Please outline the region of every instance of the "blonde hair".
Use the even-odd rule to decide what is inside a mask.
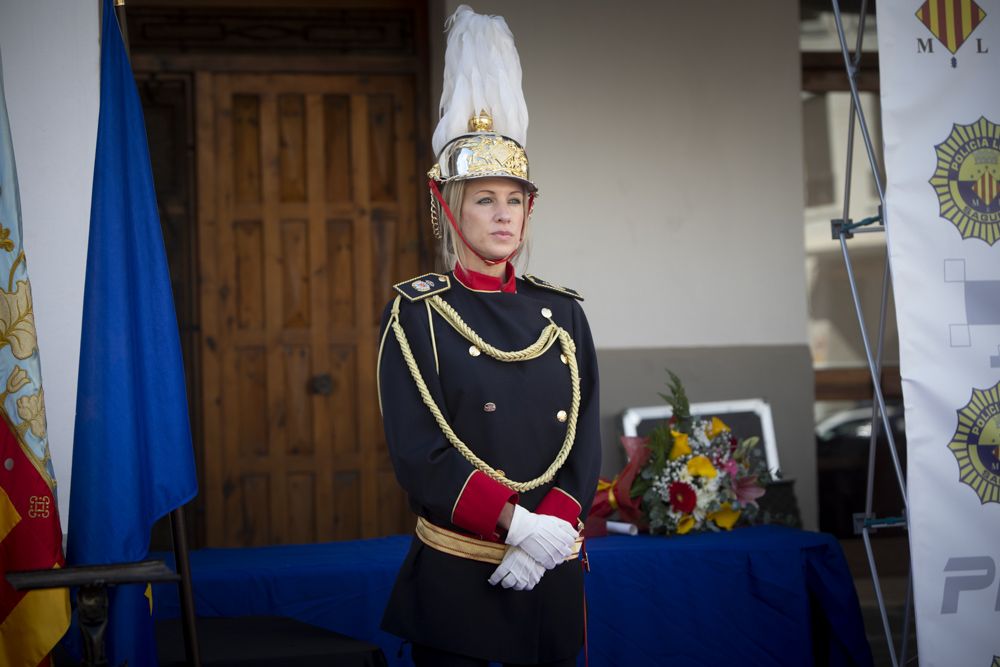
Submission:
[[[438,250],[439,271],[444,272],[452,270],[459,261],[458,247],[462,242],[453,228],[439,202],[435,201],[441,233]],[[461,224],[461,211],[468,179],[451,181],[445,183],[441,189],[441,196],[455,217],[456,224]],[[524,189],[524,214],[522,243],[510,261],[521,272],[526,271],[530,254],[530,230],[527,206],[528,192]]]

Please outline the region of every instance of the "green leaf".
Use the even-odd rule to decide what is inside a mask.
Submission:
[[[666,369],[670,380],[667,384],[669,394],[659,394],[672,409],[673,415],[676,419],[678,426],[678,430],[685,432],[689,432],[691,420],[690,409],[690,404],[681,379],[669,369]]]
[[[634,480],[630,492],[630,497],[634,499],[642,496],[652,487],[652,475],[646,476],[646,470],[643,470],[643,474],[642,478]]]
[[[733,459],[738,462],[742,462],[747,459],[751,452],[760,442],[760,437],[753,436],[740,441],[740,442],[733,454]]]

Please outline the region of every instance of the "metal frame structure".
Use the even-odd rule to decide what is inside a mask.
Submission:
[[[840,47],[849,84],[851,97],[848,128],[845,184],[842,219],[831,221],[832,238],[839,240],[874,390],[872,422],[869,450],[866,495],[864,512],[855,515],[855,529],[863,538],[892,667],[907,664],[912,598],[912,559],[909,570],[901,640],[898,652],[895,646],[871,541],[871,534],[881,528],[907,527],[908,505],[905,476],[901,466],[880,383],[884,336],[889,289],[892,276],[886,248],[878,332],[874,348],[869,338],[847,242],[857,232],[885,232],[889,224],[886,213],[885,192],[879,164],[861,103],[857,82],[861,59],[868,0],[861,1],[856,42],[853,54],[849,51],[839,0],[831,0]],[[871,173],[880,203],[879,215],[854,224],[849,218],[855,126],[861,130]],[[888,448],[902,498],[904,517],[876,517],[873,512],[873,503],[876,449],[880,428],[884,428]],[[874,222],[881,222],[879,226],[868,226]]]

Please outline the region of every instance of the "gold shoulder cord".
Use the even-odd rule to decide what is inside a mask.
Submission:
[[[488,344],[462,320],[456,311],[436,294],[428,299],[429,304],[459,334],[489,356],[500,361],[511,362],[532,360],[542,355],[558,340],[565,355],[570,373],[572,395],[565,439],[556,457],[543,474],[527,482],[517,482],[509,479],[481,459],[455,434],[429,392],[418,367],[399,319],[399,296],[394,300],[389,323],[400,346],[401,352],[422,399],[449,442],[471,463],[480,471],[514,491],[526,492],[539,487],[551,481],[567,459],[574,442],[581,399],[579,373],[576,361],[575,344],[568,332],[550,320],[535,343],[519,351],[502,351]]]

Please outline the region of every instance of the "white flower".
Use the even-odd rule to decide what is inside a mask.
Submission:
[[[697,498],[697,509],[703,512],[707,512],[712,504],[716,502],[719,489],[719,479],[717,477],[709,479],[700,478],[701,483],[699,492]]]

